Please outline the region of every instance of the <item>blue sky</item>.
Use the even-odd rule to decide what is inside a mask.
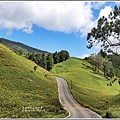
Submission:
[[[32,47],[47,51],[52,52],[63,50],[67,50],[73,58],[74,57],[83,57],[93,53],[97,53],[101,47],[97,46],[91,49],[87,49],[87,43],[86,36],[90,29],[96,25],[97,21],[98,18],[102,16],[107,16],[109,13],[113,8],[115,4],[120,5],[120,2],[108,2],[100,1],[102,2],[85,1],[64,1],[66,2],[60,1],[51,2],[45,1],[46,2],[42,1],[42,2],[38,1],[34,2],[34,1],[19,2],[15,1],[17,2],[0,2],[0,7],[2,8],[0,11],[0,17],[1,15],[0,24],[0,37],[4,38],[23,43]]]

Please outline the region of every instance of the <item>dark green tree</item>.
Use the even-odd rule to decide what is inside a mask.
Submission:
[[[68,51],[65,51],[66,55],[65,56],[65,60],[69,59],[70,57],[70,55]]]
[[[35,56],[37,60],[37,64],[40,66],[42,66],[42,54],[40,53],[36,54]]]
[[[99,19],[97,25],[98,26],[93,28],[92,27],[91,32],[89,32],[87,36],[87,40],[89,45],[86,47],[90,48],[99,43],[101,43],[101,47],[103,47],[103,50],[109,52],[114,53],[112,54],[120,55],[118,51],[119,48],[120,50],[120,5],[119,7],[115,6],[113,11],[111,12],[110,13],[108,17],[109,18],[104,17],[104,16]],[[116,39],[116,42],[113,42],[108,38],[113,37],[113,39]],[[115,51],[113,48],[114,46],[116,49]]]
[[[13,51],[15,52],[15,53],[21,56],[25,53],[21,50],[23,49],[18,49]]]
[[[53,66],[53,58],[51,53],[49,53],[47,57],[47,69],[49,72],[52,68]]]
[[[110,76],[108,77],[113,78],[115,74],[113,66],[111,62],[109,64],[107,76]]]
[[[60,59],[60,63],[61,62],[65,61],[65,54],[64,50],[61,50],[59,54]]]
[[[106,78],[107,74],[107,70],[108,58],[106,57],[107,58],[103,58],[102,61],[103,69],[104,75]]]
[[[19,49],[18,51],[19,55],[23,55],[23,53],[22,49]]]
[[[62,62],[70,58],[70,57],[69,53],[65,50],[61,50],[59,53],[60,62]]]
[[[104,59],[107,55],[107,53],[101,49],[99,53],[97,54],[100,54]]]
[[[30,53],[28,53],[24,56],[28,59],[30,55]]]
[[[35,56],[35,53],[34,52],[30,54],[28,58],[29,59],[33,61]]]
[[[57,50],[53,55],[54,64],[60,63],[58,62],[60,61],[59,54],[57,52]]]
[[[42,53],[42,58],[41,63],[41,67],[45,68],[47,71],[47,62],[45,53]]]

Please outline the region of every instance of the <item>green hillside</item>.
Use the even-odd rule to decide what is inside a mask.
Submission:
[[[104,78],[104,77],[97,74],[92,70],[92,66],[86,61],[81,59],[73,58],[71,58],[66,61],[55,65],[51,71],[54,75],[60,76],[66,79],[68,83],[70,90],[75,99],[81,104],[97,112],[103,117],[105,117],[106,113],[107,112],[108,112],[114,117],[120,118],[120,86],[117,81],[112,84],[112,86],[107,86],[107,82],[108,83],[110,82]]]
[[[1,44],[0,45],[0,118],[49,118],[54,117],[52,118],[66,117],[68,113],[64,110],[61,107],[58,99],[57,86],[55,77],[52,74],[40,67],[39,66],[34,74],[33,72],[33,68],[37,65],[33,62],[25,58],[15,54],[13,51]]]
[[[15,51],[17,50],[21,50],[25,53],[33,53],[31,52],[40,53],[49,53],[46,51],[40,50],[29,46],[22,43],[9,40],[8,39],[0,38],[1,41],[3,45],[4,45]]]

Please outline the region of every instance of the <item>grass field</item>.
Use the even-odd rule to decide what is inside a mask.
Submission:
[[[95,111],[101,115],[103,117],[105,117],[106,112],[108,112],[112,114],[112,117],[120,118],[120,86],[117,81],[112,84],[112,86],[107,86],[108,81],[101,75],[96,74],[92,69],[92,67],[89,63],[84,60],[75,58],[71,58],[61,63],[54,65],[53,69],[51,71],[54,75],[59,76],[67,80],[70,90],[72,94],[77,101],[84,106],[89,108]]]
[[[62,109],[59,102],[58,97],[56,80],[54,76],[49,72],[45,70],[40,67],[38,67],[35,74],[33,72],[33,67],[37,65],[33,62],[23,57],[17,55],[11,50],[1,44],[0,45],[0,118],[55,118],[66,117],[68,114],[68,112]]]

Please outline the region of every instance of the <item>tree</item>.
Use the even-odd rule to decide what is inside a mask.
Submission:
[[[24,56],[28,59],[30,55],[30,53],[28,53]]]
[[[66,55],[65,56],[65,60],[69,59],[70,57],[70,55],[68,51],[65,51]]]
[[[107,58],[103,58],[103,63],[102,61],[104,75],[106,78],[107,74],[107,70],[108,58],[106,57]]]
[[[34,57],[35,57],[35,53],[34,52],[30,54],[28,58],[29,59],[33,61]]]
[[[111,78],[114,77],[115,73],[114,74],[114,69],[111,61],[108,61],[106,68],[106,75]]]
[[[65,61],[65,54],[64,50],[61,50],[60,53],[60,57],[59,55],[60,61],[61,62]]]
[[[47,57],[47,69],[48,71],[52,69],[53,65],[53,61],[52,54],[50,52]]]
[[[60,63],[58,62],[60,61],[59,54],[57,52],[57,50],[53,55],[54,64]]]
[[[42,53],[42,56],[41,67],[45,68],[47,71],[47,62],[45,53]]]
[[[93,66],[93,70],[97,71],[99,75],[99,70],[103,71],[104,72],[104,76],[107,77],[107,76],[112,78],[113,76],[114,78],[115,73],[114,72],[114,68],[111,61],[108,61],[110,60],[106,57],[104,58],[99,54],[95,55],[88,56],[90,57],[88,59],[89,61]]]
[[[61,50],[59,53],[60,62],[62,62],[70,58],[70,57],[69,53],[65,50]]]
[[[102,56],[98,54],[99,55],[95,55],[95,57],[96,63],[95,61],[98,71],[98,75],[99,73],[100,67],[102,63]]]
[[[90,30],[92,31],[88,33],[87,36],[87,40],[89,45],[86,47],[90,48],[99,43],[101,44],[101,47],[103,47],[103,50],[109,52],[114,53],[112,54],[120,55],[118,50],[120,50],[120,5],[119,7],[115,6],[113,11],[109,13],[111,14],[108,15],[108,18],[104,17],[104,16],[98,19],[97,27],[94,27]],[[110,38],[111,36],[113,40],[114,39],[114,43]],[[115,51],[114,49],[115,47]]]
[[[89,57],[89,61],[93,66],[93,70],[95,70],[95,72],[97,68],[95,55],[93,54],[92,53]]]
[[[18,52],[21,57],[23,54],[23,53],[22,49],[19,49]]]
[[[97,54],[100,54],[104,59],[107,55],[107,53],[102,50],[99,50],[101,51]]]
[[[23,49],[18,49],[20,50],[13,50],[15,53],[21,56],[25,53],[21,50]]]

